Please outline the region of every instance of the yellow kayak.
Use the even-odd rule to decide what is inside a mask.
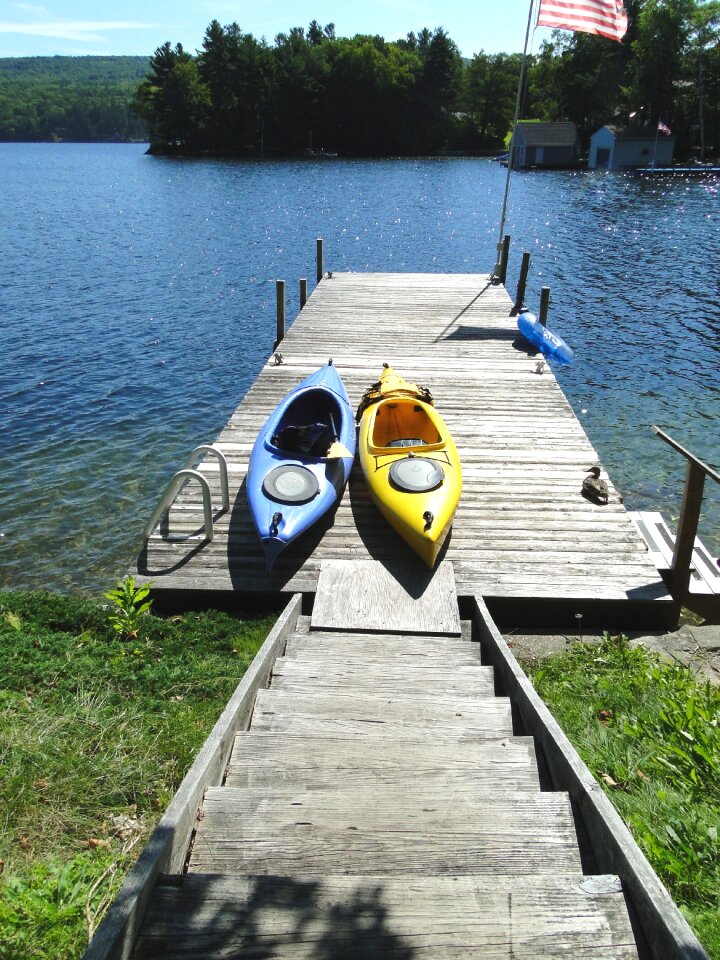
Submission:
[[[450,529],[462,488],[461,466],[456,448],[445,423],[434,408],[428,391],[406,380],[386,365],[380,380],[367,390],[358,410],[360,422],[358,449],[360,462],[371,496],[381,513],[429,567],[433,567]]]

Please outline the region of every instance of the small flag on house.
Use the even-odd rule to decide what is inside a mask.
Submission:
[[[658,128],[657,126],[658,131],[663,133],[669,135],[671,134],[671,130],[666,124],[661,121],[663,120],[658,120]]]
[[[621,0],[540,0],[537,25],[588,33],[602,36],[619,42],[627,31],[628,20]]]

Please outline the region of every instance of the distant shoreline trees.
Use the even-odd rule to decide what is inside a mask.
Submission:
[[[149,73],[135,95],[135,109],[147,122],[153,151],[168,153],[219,153],[231,155],[297,154],[322,148],[345,155],[432,155],[442,152],[473,153],[501,149],[512,124],[522,55],[479,53],[465,61],[444,29],[424,30],[392,43],[378,36],[337,37],[333,23],[322,27],[318,22],[277,35],[273,45],[242,32],[236,22],[225,27],[213,19],[196,56],[168,42],[154,52]],[[603,124],[654,126],[661,118],[677,137],[676,154],[720,150],[720,0],[626,0],[630,29],[621,44],[587,34],[556,31],[536,56],[530,57],[522,116],[547,120],[575,121],[584,142]]]
[[[144,122],[132,108],[133,93],[147,71],[147,57],[28,57],[24,58],[0,58],[0,141],[117,141],[144,140],[147,135]]]
[[[201,49],[194,54],[166,41],[148,61],[144,58],[59,57],[0,59],[0,140],[149,140],[151,152],[183,155],[284,156],[327,151],[348,156],[395,156],[485,153],[502,150],[514,116],[521,54],[478,54],[466,61],[444,29],[423,29],[393,43],[378,36],[339,37],[332,23],[322,26],[316,21],[277,36],[272,45],[232,24],[224,26],[214,19],[206,30]],[[676,157],[720,153],[720,0],[625,0],[630,26],[621,44],[587,34],[556,31],[529,60],[521,117],[575,122],[586,146],[592,133],[604,124],[654,126],[660,118],[676,135]]]
[[[314,20],[306,31],[297,27],[277,37],[273,47],[240,30],[236,23],[223,27],[216,19],[208,26],[200,52],[194,58],[179,45],[165,44],[156,50],[150,62],[151,71],[136,93],[135,108],[147,123],[153,148],[161,152],[207,152],[239,155],[264,153],[293,154],[323,149],[350,155],[408,155],[437,152],[450,141],[461,96],[464,64],[456,45],[442,29],[411,34],[405,40],[391,44],[377,36],[336,37],[333,23],[322,27]]]

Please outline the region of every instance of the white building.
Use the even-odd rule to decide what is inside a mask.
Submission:
[[[591,138],[588,166],[592,169],[602,169],[613,170],[657,166],[663,167],[671,164],[673,159],[675,140],[674,136],[657,132],[656,128],[648,128],[632,127],[622,128],[611,125],[606,125],[594,133]]]

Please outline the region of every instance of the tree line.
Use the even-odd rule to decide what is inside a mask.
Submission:
[[[503,150],[512,125],[522,58],[519,53],[477,54],[469,60],[461,57],[457,45],[443,29],[423,29],[391,43],[378,36],[339,37],[333,24],[296,27],[277,36],[272,44],[242,31],[236,22],[225,26],[213,19],[197,52],[191,53],[178,44],[165,43],[149,58],[59,57],[0,60],[0,140],[87,139],[149,139],[153,152],[239,155],[291,155],[320,150],[355,156],[487,152]],[[630,26],[621,44],[586,34],[556,31],[528,61],[521,118],[575,121],[585,147],[591,134],[603,124],[656,126],[661,119],[676,135],[676,156],[717,156],[720,146],[720,0],[624,0]]]
[[[78,141],[143,140],[147,136],[144,122],[132,107],[134,92],[148,70],[148,57],[64,57],[0,58],[0,141],[37,141],[70,140]]]
[[[392,43],[378,36],[338,37],[333,24],[322,26],[317,22],[279,34],[272,45],[241,30],[236,22],[224,27],[214,19],[206,30],[201,49],[195,55],[169,42],[156,50],[150,62],[150,71],[136,92],[135,109],[146,122],[153,150],[245,154],[276,152],[288,155],[318,148],[349,155],[410,155],[502,149],[512,125],[522,55],[477,53],[471,60],[463,60],[455,43],[443,29],[424,29]],[[556,31],[529,60],[521,117],[576,122],[583,142],[603,124],[656,126],[661,119],[677,137],[676,156],[720,150],[720,0],[625,0],[630,27],[621,44],[587,34]]]

